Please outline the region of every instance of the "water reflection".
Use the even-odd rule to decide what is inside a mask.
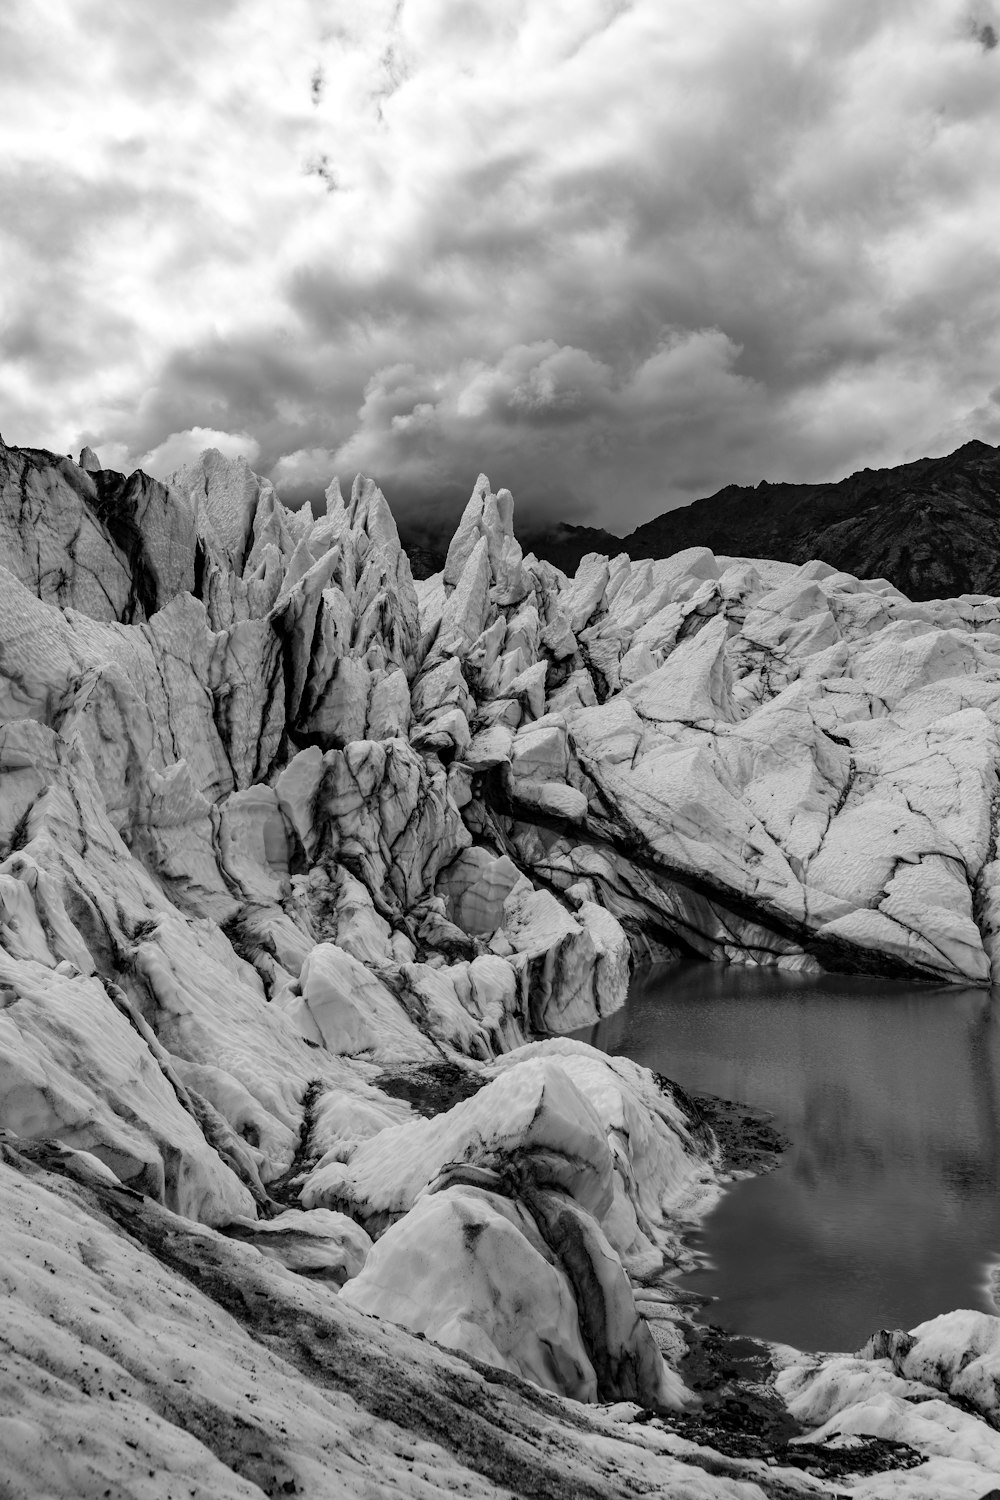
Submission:
[[[701,1244],[713,1266],[684,1280],[691,1289],[718,1298],[704,1316],[727,1327],[810,1349],[857,1348],[877,1326],[908,1326],[960,1305],[996,1311],[988,1295],[984,1267],[1000,1250],[998,1175],[1000,1039],[995,1000],[988,991],[915,988],[898,983],[834,977],[808,979],[706,964],[678,964],[651,968],[635,980],[626,1010],[593,1030],[586,1039],[663,1072],[691,1091],[713,1093],[769,1109],[794,1143],[778,1172],[735,1185],[706,1222]]]

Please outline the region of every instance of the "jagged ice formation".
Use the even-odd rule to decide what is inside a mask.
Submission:
[[[415,586],[387,502],[370,480],[328,489],[325,515],[289,511],[245,463],[210,453],[167,483],[0,445],[0,1100],[3,1279],[11,1314],[0,1333],[0,1445],[12,1494],[166,1494],[439,1493],[750,1495],[797,1492],[803,1475],[711,1456],[661,1426],[630,1423],[640,1409],[684,1411],[696,1403],[676,1371],[678,1337],[634,1286],[685,1259],[682,1229],[719,1191],[713,1137],[645,1070],[564,1037],[623,1004],[633,956],[681,951],[716,959],[988,983],[997,953],[996,795],[1000,712],[1000,603],[979,597],[914,605],[887,583],[692,550],[657,563],[587,556],[572,579],[520,551],[510,495],[480,476],[440,575]],[[896,1435],[930,1456],[918,1495],[959,1495],[996,1461],[997,1320],[956,1314],[850,1360],[846,1386],[829,1362],[789,1358],[781,1378],[802,1424]],[[856,1494],[896,1494],[886,1474]],[[591,1417],[562,1398],[604,1405]]]

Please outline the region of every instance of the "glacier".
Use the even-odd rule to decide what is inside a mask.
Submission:
[[[684,1233],[717,1197],[726,1174],[713,1133],[669,1083],[567,1036],[623,1005],[634,962],[665,955],[979,985],[1000,979],[1000,867],[997,860],[1000,600],[977,596],[915,604],[885,581],[692,549],[658,562],[586,556],[572,579],[519,547],[510,494],[479,477],[439,575],[415,583],[387,501],[370,479],[328,488],[324,514],[289,510],[247,463],[210,452],[165,483],[0,443],[0,1268],[7,1308],[0,1332],[0,1494],[23,1495],[766,1495],[842,1493],[821,1468],[728,1455],[682,1434],[701,1400],[684,1377],[682,1315],[650,1287],[689,1257]],[[853,1356],[774,1351],[773,1390],[811,1443],[897,1442],[920,1461],[851,1477],[852,1495],[981,1496],[999,1471],[1000,1319],[960,1310],[912,1331],[884,1330]]]

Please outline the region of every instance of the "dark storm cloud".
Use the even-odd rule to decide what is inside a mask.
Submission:
[[[283,350],[266,331],[230,339],[215,338],[209,345],[179,351],[165,362],[158,398],[148,404],[144,417],[147,429],[141,436],[148,439],[170,422],[190,420],[206,413],[214,419],[249,422],[252,426],[273,422],[282,406],[310,401],[315,389],[303,350]]]
[[[298,268],[289,279],[287,286],[288,301],[311,334],[318,339],[344,339],[354,332],[361,333],[387,325],[406,323],[413,330],[454,314],[456,298],[453,287],[432,285],[429,279],[419,281],[407,276],[402,268],[373,277],[346,274],[343,268],[321,265]]]
[[[530,510],[629,527],[652,513],[733,480],[825,477],[997,434],[995,390],[1000,344],[1000,96],[994,7],[932,0],[723,0],[711,9],[693,0],[589,0],[539,7],[522,0],[376,0],[351,6],[290,1],[279,21],[264,0],[192,4],[166,8],[143,4],[107,11],[93,34],[40,34],[23,3],[0,21],[18,82],[0,109],[8,169],[17,173],[3,230],[15,285],[0,390],[26,441],[91,441],[112,460],[166,469],[209,435],[228,452],[244,448],[293,496],[318,495],[334,472],[371,471],[401,509],[426,517],[455,507],[482,467]],[[86,41],[88,69],[72,63]]]

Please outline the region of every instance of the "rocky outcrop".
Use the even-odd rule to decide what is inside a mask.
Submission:
[[[165,485],[32,451],[0,452],[0,1112],[5,1200],[3,1275],[19,1311],[7,1328],[4,1374],[24,1395],[21,1417],[0,1420],[3,1455],[23,1492],[81,1493],[82,1474],[110,1475],[114,1444],[215,1493],[345,1493],[355,1482],[354,1398],[383,1425],[364,1453],[385,1486],[400,1488],[396,1422],[422,1452],[429,1487],[528,1493],[616,1494],[642,1487],[720,1496],[755,1469],[691,1469],[670,1456],[673,1434],[634,1441],[604,1418],[569,1429],[560,1405],[540,1451],[485,1444],[473,1419],[447,1415],[489,1396],[529,1431],[521,1378],[555,1396],[675,1414],[693,1403],[677,1369],[677,1340],[650,1330],[633,1287],[687,1260],[680,1232],[717,1193],[716,1143],[646,1071],[565,1037],[622,1005],[635,954],[680,950],[730,962],[839,967],[985,983],[1000,947],[995,819],[1000,703],[1000,605],[985,599],[915,605],[886,583],[865,583],[827,567],[728,562],[699,547],[658,563],[589,556],[571,579],[519,548],[509,495],[480,476],[440,575],[415,583],[385,499],[368,479],[328,489],[325,515],[290,511],[247,466],[212,453]],[[63,1447],[76,1440],[71,1398],[90,1367],[108,1425],[81,1437],[81,1456],[56,1476],[39,1436],[54,1419]],[[191,1392],[167,1404],[148,1340],[174,1316],[183,1327],[171,1356]],[[273,1388],[250,1448],[240,1393],[266,1369]],[[395,1360],[409,1395],[390,1410],[377,1390]],[[41,1245],[66,1294],[53,1302],[38,1277]],[[131,1311],[106,1351],[108,1300]],[[197,1374],[181,1346],[224,1351]],[[415,1333],[461,1352],[472,1366],[413,1343]],[[337,1345],[307,1358],[294,1328]],[[414,1417],[421,1400],[440,1403],[440,1421]]]
[[[587,552],[613,554],[623,549],[633,558],[664,558],[693,545],[707,546],[718,554],[802,563],[816,557],[862,578],[884,577],[917,601],[967,593],[1000,594],[1000,449],[973,440],[949,455],[878,470],[865,469],[834,483],[760,483],[755,486],[730,485],[715,494],[656,516],[622,539],[598,528],[558,525],[528,537],[535,550],[572,573]]]

